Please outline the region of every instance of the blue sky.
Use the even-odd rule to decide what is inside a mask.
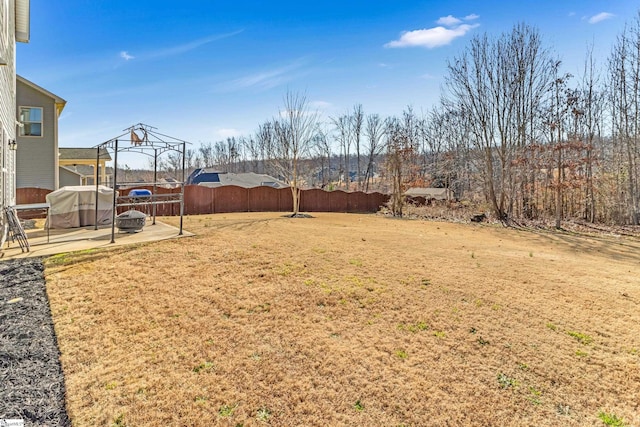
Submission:
[[[158,127],[160,132],[198,144],[253,133],[260,123],[277,115],[286,91],[306,92],[311,103],[325,117],[340,115],[360,102],[366,113],[399,114],[409,104],[417,111],[426,111],[438,100],[448,61],[462,51],[472,36],[486,32],[496,36],[522,21],[539,28],[545,43],[563,62],[565,71],[578,75],[589,43],[594,45],[594,52],[603,68],[615,38],[637,13],[640,6],[634,1],[559,0],[521,1],[344,1],[327,0],[320,2],[263,1],[67,0],[63,3],[46,0],[31,0],[31,43],[18,45],[17,73],[68,101],[59,123],[59,139],[61,147],[90,147],[122,133],[122,129],[139,122]],[[145,163],[132,160],[130,166],[137,167]]]

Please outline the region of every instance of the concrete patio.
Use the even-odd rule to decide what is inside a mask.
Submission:
[[[5,243],[1,253],[3,260],[17,258],[45,256],[68,252],[90,249],[102,248],[156,241],[175,238],[193,236],[193,233],[183,230],[183,234],[179,235],[179,229],[156,220],[156,224],[146,224],[142,231],[134,233],[115,232],[115,243],[111,243],[111,226],[100,228],[96,231],[93,226],[68,229],[51,229],[47,242],[47,229],[39,228],[31,230],[25,230],[30,248],[29,252],[23,252],[17,241]]]

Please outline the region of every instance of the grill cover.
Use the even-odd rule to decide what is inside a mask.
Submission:
[[[96,186],[66,186],[46,195],[46,202],[50,204],[49,218],[48,219],[50,228],[71,228],[95,225],[96,203]],[[111,225],[113,210],[113,189],[103,186],[98,186],[98,226]]]

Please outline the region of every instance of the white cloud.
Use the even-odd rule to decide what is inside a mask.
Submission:
[[[384,45],[384,47],[391,48],[416,47],[425,47],[429,49],[447,45],[451,43],[455,39],[463,36],[473,29],[479,26],[479,24],[464,24],[451,28],[447,28],[440,26],[432,28],[403,32],[398,40],[392,41]]]
[[[606,12],[602,12],[600,13],[590,17],[587,21],[591,24],[595,24],[605,20],[613,18],[615,15],[611,13]]]
[[[238,137],[242,135],[242,132],[237,129],[233,128],[220,128],[215,131],[215,135],[220,138],[224,139],[234,137]]]
[[[463,20],[468,21],[475,20],[479,18],[480,16],[474,13],[473,13],[464,17]]]
[[[463,22],[459,19],[451,15],[447,15],[449,16],[439,18],[436,22],[437,24],[449,27],[455,26]]]
[[[245,88],[257,86],[266,89],[270,89],[288,81],[286,74],[290,67],[284,67],[278,69],[266,71],[247,76],[234,80],[231,85],[235,88]]]
[[[120,53],[120,57],[125,60],[128,61],[135,58],[135,57],[131,55],[126,51],[121,51]]]
[[[245,30],[241,30],[243,29],[228,33],[215,35],[191,41],[181,45],[165,48],[154,52],[150,52],[144,59],[152,59],[170,56],[178,55],[198,48],[211,42],[231,37],[241,33]]]
[[[219,86],[219,89],[226,90],[235,90],[256,87],[263,90],[273,88],[289,82],[295,77],[294,72],[300,69],[305,63],[301,58],[291,63],[279,68],[264,71],[242,77],[223,84]]]

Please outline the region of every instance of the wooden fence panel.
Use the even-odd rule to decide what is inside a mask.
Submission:
[[[373,203],[369,206],[370,212],[376,212],[384,205],[388,203],[391,197],[390,195],[376,192],[377,193],[372,193],[371,196],[370,202],[372,202]]]
[[[390,196],[379,193],[371,193],[355,192],[349,194],[349,212],[359,213],[360,212],[377,212],[381,206],[388,202]]]
[[[230,186],[211,188],[195,185],[187,185],[185,189],[184,199],[186,215],[239,212],[293,212],[293,204],[290,188],[276,189],[269,187],[257,187],[249,189],[235,186]],[[300,212],[375,212],[389,200],[390,196],[379,193],[366,193],[358,192],[348,193],[338,190],[328,192],[320,189],[310,189],[301,191]],[[44,203],[51,190],[36,188],[17,188],[16,193],[17,204]],[[156,204],[156,215],[161,216],[178,216],[180,212],[180,203]],[[180,188],[169,189],[162,187],[156,187],[156,194],[180,193]],[[141,205],[138,209],[148,214],[152,214],[152,207]],[[154,190],[152,186],[140,185],[135,188]],[[127,195],[130,189],[120,189],[120,195]],[[123,207],[118,209],[119,214],[133,207]],[[422,202],[421,198],[416,198],[415,202]]]
[[[283,188],[277,190],[279,195],[279,212],[293,212],[293,200],[291,190],[290,188]]]
[[[213,194],[215,213],[247,212],[249,210],[248,195],[248,189],[242,187],[230,185],[228,186],[219,187],[215,188]]]
[[[349,194],[341,190],[337,190],[330,192],[330,202],[328,212],[349,212],[348,207],[349,209]]]
[[[355,213],[366,212],[368,207],[368,199],[366,194],[360,191],[348,193],[348,212]]]
[[[185,192],[184,196],[185,200],[185,214],[190,215],[208,214],[214,212],[214,207],[213,203],[214,199],[213,194],[213,189],[204,186],[192,185],[185,186]]]
[[[330,211],[332,193],[319,189],[310,189],[301,191],[301,196],[300,211],[307,212],[326,212]]]
[[[280,194],[278,189],[266,186],[248,188],[248,211],[253,212],[277,212],[280,208],[279,198]]]
[[[52,192],[52,190],[39,188],[28,187],[26,188],[16,188],[16,204],[23,204],[46,203],[46,195]]]
[[[52,192],[52,190],[39,188],[28,187],[26,188],[16,188],[16,204],[31,204],[46,203],[46,195]],[[46,210],[39,209],[41,210],[21,210],[17,212],[17,216],[21,219],[25,219],[46,218]]]

